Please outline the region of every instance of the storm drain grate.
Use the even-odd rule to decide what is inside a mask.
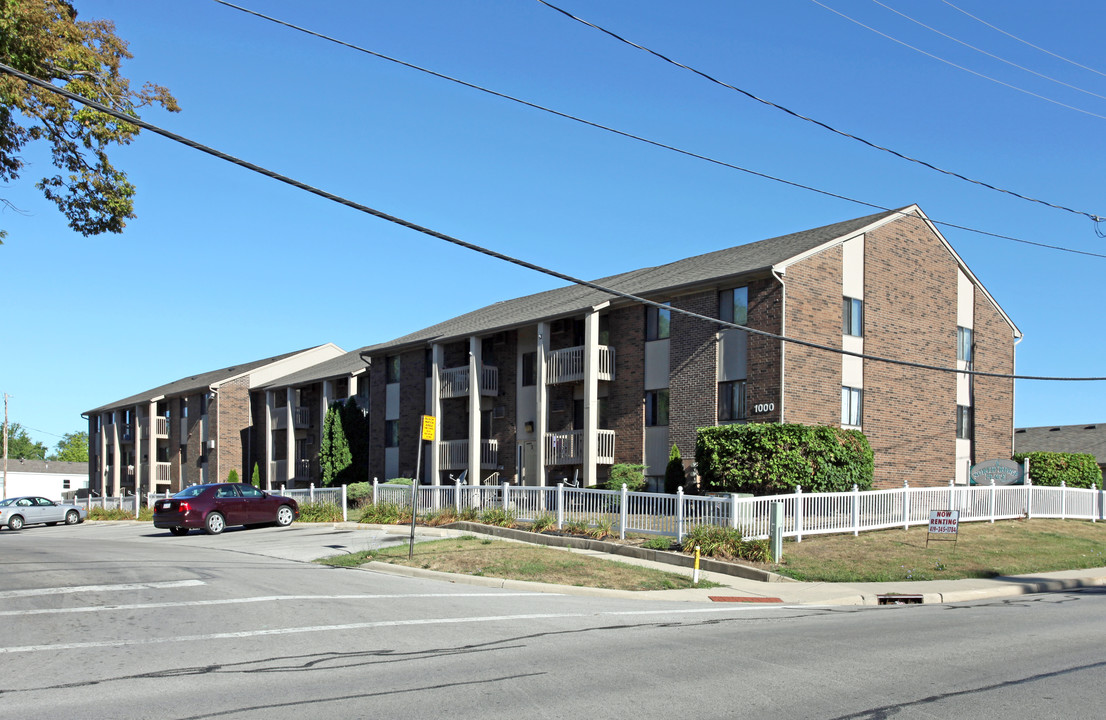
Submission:
[[[895,605],[918,604],[923,604],[923,596],[920,594],[890,594],[886,595],[877,595],[878,605]]]

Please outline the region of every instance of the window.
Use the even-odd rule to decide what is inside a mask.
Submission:
[[[843,326],[842,331],[843,335],[854,336],[859,337],[863,336],[863,300],[853,298],[843,297]]]
[[[398,420],[387,420],[385,423],[385,447],[399,447],[399,427]]]
[[[400,382],[400,356],[386,356],[385,361],[386,383],[391,384]]]
[[[732,289],[724,290],[719,293],[719,319],[741,325],[747,325],[748,317],[748,287],[740,287]]]
[[[433,374],[433,348],[427,348],[424,354],[425,376],[427,378],[431,378]]]
[[[66,478],[67,479],[63,479],[62,484],[63,490],[67,490],[71,487],[70,483],[70,479]]]
[[[665,389],[661,390],[647,391],[645,397],[645,422],[646,426],[667,426],[669,423],[669,390]]]
[[[737,421],[746,419],[746,381],[723,382],[719,384],[719,399],[718,420],[723,421]]]
[[[972,433],[972,414],[970,406],[957,405],[957,426],[956,430],[958,439],[971,439]]]
[[[660,308],[649,305],[646,309],[646,341],[651,341],[669,338],[670,334],[670,329],[671,311],[666,308]]]
[[[841,404],[841,424],[844,426],[861,426],[862,422],[862,410],[863,392],[861,388],[842,387]]]
[[[958,326],[957,331],[957,360],[971,363],[973,354],[973,333],[972,329]]]
[[[536,351],[522,354],[522,386],[532,386],[536,385],[537,366],[536,361],[537,355]]]

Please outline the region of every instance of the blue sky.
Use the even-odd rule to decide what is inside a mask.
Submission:
[[[111,18],[136,57],[123,68],[132,81],[168,85],[183,108],[179,115],[150,110],[144,119],[202,143],[412,222],[581,277],[595,278],[872,213],[871,208],[751,176],[542,113],[253,17],[211,1],[75,0],[82,19]],[[10,234],[0,250],[0,280],[8,313],[0,360],[0,391],[10,394],[9,416],[50,448],[66,433],[87,428],[81,412],[184,376],[329,342],[349,350],[398,336],[483,305],[556,286],[558,281],[463,250],[315,197],[145,132],[112,158],[138,185],[136,217],[121,236],[81,237],[33,188],[34,179],[55,172],[39,149],[26,155],[36,165],[2,194],[24,213],[3,212],[0,223]],[[1100,174],[1106,115],[1106,61],[1099,36],[1106,5],[1088,0],[1057,3],[920,0],[820,0],[884,35],[850,21],[811,0],[662,2],[658,0],[555,0],[564,9],[730,84],[865,139],[981,181],[1074,209],[1106,216]],[[916,203],[933,219],[1085,252],[1106,254],[1091,220],[957,180],[882,153],[760,104],[571,20],[533,0],[390,0],[326,2],[240,0],[242,5],[362,47],[589,120],[766,174],[890,208]],[[1096,300],[1106,259],[1041,248],[943,227],[945,236],[1026,335],[1017,350],[1017,372],[1028,375],[1100,376],[1103,336]],[[1017,382],[1015,423],[1020,426],[1106,422],[1106,383]],[[890,11],[888,7],[1005,61],[984,55]],[[969,17],[958,8],[1063,59],[1034,48]]]

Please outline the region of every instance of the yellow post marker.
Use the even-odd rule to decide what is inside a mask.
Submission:
[[[700,570],[700,546],[696,545],[694,551],[694,563],[693,584],[697,584],[699,580]]]

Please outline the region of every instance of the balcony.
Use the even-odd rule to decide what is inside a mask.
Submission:
[[[464,440],[443,441],[439,443],[439,469],[444,471],[459,470],[467,469],[468,465],[469,441]],[[498,440],[487,439],[481,440],[480,459],[480,469],[498,469]]]
[[[584,357],[584,345],[550,352],[546,358],[546,375],[545,380],[547,384],[554,384],[583,381],[585,376]],[[598,345],[598,380],[613,381],[615,374],[614,365],[615,355],[614,348],[606,345]]]
[[[458,367],[442,370],[439,375],[440,383],[440,397],[444,399],[468,396],[470,391],[469,367]],[[484,365],[481,371],[480,386],[480,395],[493,397],[498,396],[498,367]]]
[[[545,462],[547,466],[562,465],[577,465],[583,463],[583,430],[547,433],[545,439]],[[597,430],[597,464],[609,465],[614,463],[615,432],[611,430]]]
[[[269,478],[270,486],[275,488],[288,481],[287,470],[287,460],[270,461],[270,469]]]
[[[168,426],[168,418],[161,416],[155,416],[154,431],[155,437],[161,439],[167,439],[169,435]],[[150,428],[149,418],[139,418],[139,430],[143,438],[149,437],[149,426]]]
[[[287,406],[273,407],[270,412],[270,418],[273,430],[287,429]],[[303,406],[296,406],[293,411],[293,423],[295,429],[302,429],[310,427],[310,408]]]

